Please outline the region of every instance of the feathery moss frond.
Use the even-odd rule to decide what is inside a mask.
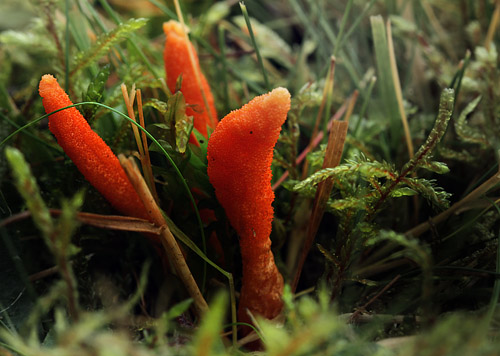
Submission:
[[[73,76],[88,66],[94,63],[107,53],[111,47],[128,38],[130,34],[145,26],[147,24],[148,20],[144,18],[140,18],[136,19],[132,19],[120,24],[114,29],[103,35],[87,50],[76,55],[71,68],[70,76]]]

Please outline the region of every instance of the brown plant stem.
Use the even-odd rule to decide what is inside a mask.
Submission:
[[[65,69],[66,65],[64,51],[60,40],[58,36],[53,16],[54,13],[52,8],[48,5],[44,6],[44,11],[47,19],[46,28],[48,32],[51,36],[54,41],[58,54],[58,58],[61,63],[62,68]],[[65,21],[69,21],[66,18]]]
[[[479,186],[462,199],[443,212],[425,222],[424,222],[409,230],[404,234],[417,237],[427,231],[430,227],[440,223],[450,217],[454,213],[467,204],[476,200],[495,186],[500,183],[500,169],[496,174],[491,177],[486,181]]]
[[[141,131],[142,142],[144,155],[141,158],[141,165],[150,190],[157,203],[159,202],[159,198],[157,193],[153,175],[151,163],[149,150],[148,146],[146,133],[143,131]],[[143,111],[141,89],[136,89],[137,104],[139,117],[139,122],[142,128],[146,129]]]
[[[30,282],[34,282],[36,281],[55,274],[59,272],[59,267],[56,265],[33,274],[29,275],[29,280]]]
[[[300,164],[306,157],[309,152],[313,149],[320,144],[324,136],[324,132],[320,131],[314,138],[311,145],[309,145],[300,153],[295,162],[295,166],[296,165]],[[326,128],[330,131],[334,121],[338,121],[346,111],[348,106],[350,102],[348,104],[347,100],[337,111],[334,115],[330,120]],[[272,187],[273,191],[277,189],[286,179],[289,175],[289,171],[287,169],[280,178],[276,180]]]
[[[404,107],[401,85],[397,67],[396,59],[393,42],[391,24],[390,20],[386,21],[387,42],[388,46],[390,63],[394,88],[398,105],[398,108],[402,122],[404,130],[406,143],[410,160],[414,155],[414,149],[413,145],[409,126],[408,121]]]
[[[65,255],[63,255],[58,251],[56,254],[57,265],[59,268],[59,272],[64,281],[65,281],[67,294],[68,312],[71,318],[75,321],[79,321],[79,310],[77,298],[77,288],[75,278],[72,271],[68,261]]]
[[[208,305],[203,296],[194,278],[191,273],[180,248],[177,242],[171,232],[162,213],[157,205],[136,165],[132,158],[127,159],[124,155],[119,155],[120,162],[131,182],[141,199],[146,208],[151,219],[155,225],[161,227],[160,236],[160,240],[169,259],[172,263],[176,272],[190,295],[193,299],[195,308],[198,315],[203,315],[208,309]]]
[[[138,232],[142,233],[159,235],[161,228],[155,225],[148,220],[133,217],[114,215],[105,215],[83,212],[76,212],[76,219],[80,222],[84,224],[100,228],[113,230]],[[5,219],[0,221],[0,227],[3,227],[13,223],[19,222],[32,216],[31,211],[27,210],[13,215]],[[57,209],[49,209],[51,216],[60,216],[63,210]]]
[[[402,275],[398,274],[385,286],[374,296],[366,303],[360,308],[358,308],[349,318],[347,323],[351,323],[356,322],[358,317],[361,313],[364,310],[375,301],[390,288],[392,287],[401,276]]]
[[[490,22],[487,34],[485,40],[485,48],[489,51],[490,47],[495,35],[497,32],[498,24],[500,20],[500,0],[496,0],[495,10],[494,10],[491,21]]]
[[[314,140],[318,133],[321,120],[328,99],[331,98],[331,93],[333,92],[334,82],[335,66],[336,60],[333,55],[330,60],[330,65],[325,84],[323,91],[322,100],[318,112],[313,130],[310,141],[308,147],[310,151],[314,144]],[[306,178],[309,166],[308,161],[306,160],[303,167],[302,174],[302,180]],[[329,113],[327,113],[327,117],[329,117]]]
[[[133,108],[133,104],[135,99],[135,83],[132,87],[130,95],[128,94],[126,85],[123,82],[121,85],[121,89],[124,100],[127,110],[128,116],[135,122],[137,122]],[[140,156],[142,157],[144,155],[142,142],[140,137],[139,130],[136,125],[131,123],[132,128]]]
[[[156,202],[160,201],[157,194],[153,176],[149,152],[147,141],[147,137],[144,131],[139,132],[138,126],[131,124],[139,154],[142,169],[149,188]],[[133,107],[135,99],[137,97],[137,102],[139,118],[139,123],[141,127],[145,128],[145,124],[142,107],[142,98],[140,89],[135,90],[135,84],[133,84],[129,95],[126,86],[123,82],[121,85],[121,89],[129,118],[136,122],[137,122]]]
[[[317,189],[306,237],[291,286],[293,293],[296,290],[302,269],[319,227],[322,218],[325,211],[325,206],[333,186],[333,179],[328,179],[319,183]],[[334,121],[330,133],[322,168],[329,168],[337,166],[340,162],[347,133],[348,125],[348,121]]]

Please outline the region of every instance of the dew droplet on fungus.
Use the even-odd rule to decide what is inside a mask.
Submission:
[[[276,267],[271,249],[270,235],[272,226],[274,193],[271,188],[271,166],[273,155],[273,150],[290,107],[290,95],[287,89],[277,88],[271,92],[255,98],[238,110],[233,111],[222,119],[212,134],[208,143],[208,174],[218,200],[223,207],[230,222],[240,237],[240,245],[242,257],[243,275],[238,314],[239,321],[251,322],[246,310],[270,319],[276,317],[282,309],[283,278]]]
[[[203,136],[207,137],[207,126],[214,129],[218,121],[213,98],[209,85],[199,66],[199,60],[193,45],[189,42],[187,42],[181,24],[176,21],[172,20],[163,24],[163,30],[166,35],[166,39],[164,51],[164,61],[167,80],[167,85],[170,91],[174,92],[178,77],[182,74],[182,82],[180,91],[183,93],[187,105],[189,105],[186,109],[186,115],[194,117],[194,126]],[[198,84],[197,75],[198,75],[208,104],[209,112],[207,112],[203,98],[202,91]],[[189,47],[194,55],[194,67],[191,63],[189,53]],[[197,142],[193,134],[190,139],[191,144]]]
[[[98,134],[93,131],[85,119],[76,108],[72,107],[53,114],[49,116],[49,128],[56,138],[58,143],[84,176],[110,203],[116,209],[126,215],[150,220],[144,206],[129,180],[115,155]],[[52,75],[46,74],[42,78],[39,84],[39,91],[46,114],[73,104],[70,99]]]

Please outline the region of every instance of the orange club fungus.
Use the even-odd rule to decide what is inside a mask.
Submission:
[[[72,107],[49,115],[49,128],[56,138],[58,143],[84,176],[111,204],[115,209],[126,215],[150,220],[140,198],[134,189],[118,159],[108,146],[97,133],[93,131],[85,119],[76,108]],[[42,78],[39,84],[39,91],[45,111],[49,113],[73,104],[68,96],[52,75],[46,74]]]
[[[218,200],[224,209],[231,224],[239,235],[243,272],[238,315],[239,322],[251,322],[247,310],[254,315],[259,315],[269,319],[276,317],[282,309],[283,278],[276,266],[271,249],[270,235],[272,226],[274,193],[271,188],[273,150],[290,107],[290,95],[286,88],[277,88],[269,93],[256,97],[240,109],[233,111],[222,119],[210,137],[208,144],[208,175]]]
[[[166,38],[164,53],[164,61],[167,81],[167,85],[171,92],[175,92],[178,77],[182,75],[182,82],[180,90],[184,96],[187,106],[186,111],[186,115],[194,117],[194,128],[200,132],[204,137],[207,137],[207,126],[213,129],[217,125],[218,121],[213,98],[209,85],[201,70],[198,57],[193,45],[189,42],[181,24],[176,21],[172,20],[163,24],[163,28]],[[192,134],[189,142],[197,144],[197,141]],[[203,96],[205,94],[206,105]]]

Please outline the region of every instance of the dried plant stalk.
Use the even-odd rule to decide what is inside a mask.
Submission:
[[[140,197],[148,212],[151,219],[155,225],[161,227],[160,240],[169,259],[172,263],[177,274],[186,288],[189,294],[193,299],[195,308],[198,314],[202,315],[208,310],[208,306],[194,278],[191,273],[180,248],[171,232],[161,211],[157,205],[143,178],[134,162],[132,158],[127,159],[124,155],[119,155],[119,160],[131,182]]]
[[[311,150],[314,144],[314,140],[318,133],[319,127],[324,110],[327,103],[331,98],[333,91],[335,81],[334,80],[336,59],[333,55],[330,60],[330,65],[325,84],[323,91],[322,100],[318,112],[313,130],[309,144],[307,149]],[[302,179],[306,178],[309,166],[308,161],[305,161],[302,172]],[[329,115],[328,111],[326,115]]]
[[[157,194],[151,163],[146,133],[143,131],[141,131],[143,150],[144,153],[141,157],[141,163],[143,170],[146,181],[147,179],[148,186],[154,198],[157,203],[159,202],[159,198]],[[141,127],[145,129],[145,122],[144,118],[142,101],[142,97],[140,89],[137,89],[136,93],[139,118],[139,122]]]
[[[325,132],[321,131],[313,138],[312,145],[308,145],[297,157],[295,163],[297,165],[301,163],[307,156],[311,150],[318,146],[322,140]],[[330,132],[333,122],[338,121],[346,112],[346,119],[347,115],[346,111],[351,103],[355,103],[356,100],[346,99],[346,100],[330,120],[327,125],[328,132]],[[287,169],[280,178],[276,180],[272,187],[273,191],[277,189],[286,179],[289,175],[289,171]]]
[[[328,179],[319,183],[316,191],[316,195],[314,200],[312,212],[305,242],[298,263],[292,285],[292,291],[296,290],[303,266],[316,234],[325,211],[325,206],[333,187],[333,179]],[[323,168],[337,167],[340,162],[347,133],[348,125],[348,121],[334,121],[330,133],[322,169]]]
[[[122,82],[121,89],[125,104],[127,108],[128,116],[135,122],[137,122],[135,116],[133,108],[133,104],[135,96],[135,84],[132,88],[131,95],[128,94],[126,85]],[[131,124],[138,149],[140,156],[142,157],[144,153],[138,128],[135,125]]]
[[[359,95],[359,91],[358,90],[354,90],[354,91],[350,98],[349,99],[348,105],[344,119],[344,121],[349,122],[350,118],[352,114]]]
[[[392,36],[391,22],[387,21],[386,25],[387,39],[389,54],[390,63],[392,75],[393,83],[399,110],[404,130],[407,147],[410,159],[414,156],[414,149],[412,141],[411,136],[410,130],[404,106],[402,93],[401,84],[398,72]]]
[[[81,223],[104,229],[124,231],[129,231],[159,235],[161,231],[161,227],[159,227],[147,220],[133,217],[113,215],[104,215],[82,212],[77,212],[76,217]],[[51,215],[59,215],[61,211],[57,209],[50,209]]]
[[[485,42],[485,46],[487,50],[489,50],[492,42],[496,33],[497,33],[498,24],[500,20],[500,0],[496,0],[496,3],[494,12],[492,16],[486,37]]]
[[[497,173],[479,186],[462,199],[454,204],[449,208],[436,216],[432,218],[427,221],[420,224],[405,233],[405,234],[417,237],[427,231],[430,227],[443,221],[450,217],[454,213],[466,205],[476,200],[495,186],[500,183],[500,169]]]

